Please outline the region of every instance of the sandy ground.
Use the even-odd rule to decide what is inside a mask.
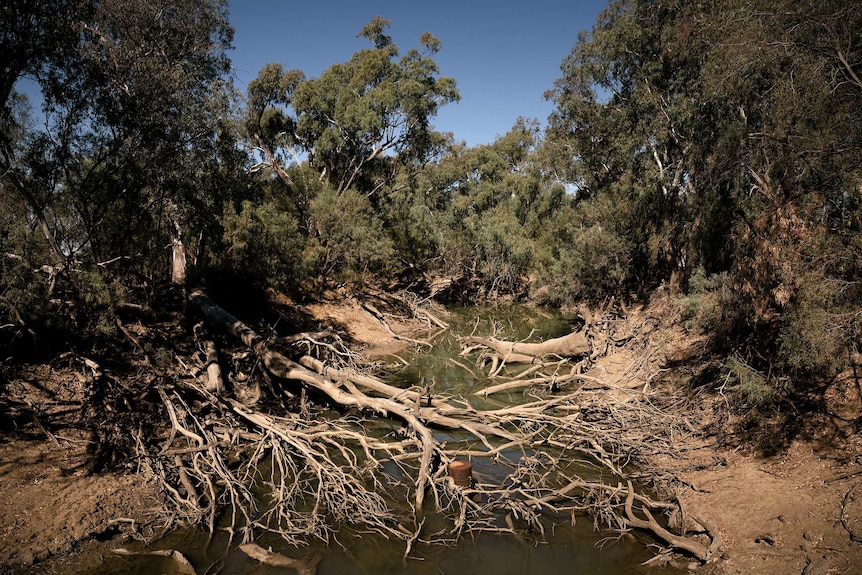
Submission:
[[[723,540],[721,559],[714,567],[716,573],[735,574],[763,573],[816,575],[862,573],[862,544],[853,541],[845,524],[857,534],[862,534],[862,469],[857,465],[847,466],[817,452],[812,443],[795,443],[780,457],[765,459],[731,453],[712,453],[721,457],[720,463],[712,468],[683,474],[697,490],[688,490],[680,497],[685,507],[709,518],[718,526]],[[855,471],[861,474],[846,478]]]
[[[139,533],[140,524],[148,519],[158,504],[155,486],[139,475],[88,475],[80,466],[86,457],[81,446],[62,441],[60,445],[44,440],[14,439],[0,441],[0,573],[69,572],[88,572],[79,562],[81,551],[89,550],[86,560],[92,562],[98,558],[91,552],[107,553],[109,539],[116,543]]]

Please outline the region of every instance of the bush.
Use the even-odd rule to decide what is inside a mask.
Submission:
[[[394,257],[394,249],[391,241],[385,234],[381,221],[374,214],[368,198],[350,189],[340,194],[331,189],[326,189],[311,201],[308,225],[310,234],[302,255],[302,261],[324,285],[331,280],[361,279],[369,272],[386,272],[391,265]]]
[[[620,295],[625,293],[630,279],[629,272],[630,248],[625,240],[601,225],[596,224],[567,230],[560,239],[559,247],[554,257],[550,257],[541,268],[537,279],[539,284],[548,286],[550,300],[557,303],[569,303],[582,299],[601,299],[610,294]]]
[[[792,308],[785,312],[779,336],[779,356],[782,366],[789,373],[799,377],[813,376],[825,379],[835,376],[844,368],[847,355],[848,335],[843,328],[837,303],[840,295],[834,290],[835,282],[826,282],[821,274],[806,274],[798,278],[798,285]]]
[[[726,281],[726,274],[719,274],[707,275],[703,267],[699,266],[693,271],[689,280],[688,293],[678,297],[677,304],[687,329],[698,332],[709,333],[719,320],[720,312],[720,291]]]
[[[221,264],[247,276],[258,283],[272,285],[281,289],[293,289],[308,276],[300,258],[303,242],[296,219],[290,214],[280,209],[272,202],[256,205],[244,200],[238,213],[231,205],[226,206],[221,221],[224,231],[223,239],[226,249]]]
[[[726,371],[726,379],[728,383],[738,385],[741,395],[746,404],[756,409],[762,409],[772,406],[776,400],[775,391],[762,374],[752,368],[736,355],[732,355],[724,362],[723,366]]]

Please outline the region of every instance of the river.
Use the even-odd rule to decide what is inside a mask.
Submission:
[[[465,537],[451,545],[417,544],[406,559],[404,541],[392,541],[378,535],[358,534],[344,529],[334,537],[337,542],[324,547],[317,541],[302,550],[289,548],[278,538],[266,535],[256,543],[291,557],[319,555],[316,575],[383,574],[474,575],[609,575],[682,573],[673,567],[649,568],[640,565],[654,555],[646,546],[651,542],[646,534],[620,536],[614,533],[595,531],[591,517],[582,516],[555,520],[548,518],[544,538],[518,537],[502,534],[483,534]],[[457,336],[474,332],[485,336],[495,332],[500,338],[541,340],[566,334],[578,325],[556,312],[513,306],[486,306],[451,310],[451,329],[438,336],[432,349],[399,356],[408,366],[390,372],[386,377],[388,382],[402,387],[432,384],[434,393],[466,397],[485,382],[456,362],[470,361],[458,358],[459,348]],[[185,529],[170,534],[140,551],[178,549],[195,567],[196,573],[251,573],[262,575],[297,572],[291,568],[262,565],[246,556],[223,531],[213,535],[197,530]],[[170,558],[154,556],[108,557],[101,573],[186,573]],[[518,390],[509,396],[494,396],[493,401],[471,398],[474,407],[480,408],[507,402],[516,402],[524,395]],[[477,474],[492,478],[502,472],[490,463],[475,458],[472,465]],[[458,438],[440,434],[437,439],[455,442]]]

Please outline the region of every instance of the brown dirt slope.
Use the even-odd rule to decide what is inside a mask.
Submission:
[[[716,462],[707,468],[683,472],[681,476],[693,486],[680,494],[680,500],[688,511],[709,518],[718,527],[722,541],[720,560],[706,568],[706,573],[735,574],[762,573],[820,575],[833,574],[854,574],[862,572],[862,545],[851,540],[851,529],[858,536],[862,527],[862,476],[847,477],[860,467],[848,467],[817,453],[808,442],[796,442],[781,456],[766,459],[734,452],[703,452]]]
[[[0,573],[32,573],[33,564],[71,554],[79,549],[82,543],[91,540],[108,539],[123,533],[131,533],[157,504],[155,487],[138,475],[88,475],[81,466],[86,457],[80,445],[56,445],[49,441],[19,439],[0,443]]]

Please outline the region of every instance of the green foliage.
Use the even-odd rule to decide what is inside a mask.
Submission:
[[[351,189],[340,194],[329,187],[315,197],[310,206],[310,221],[311,233],[302,256],[303,260],[324,285],[328,281],[361,280],[368,273],[385,273],[393,267],[393,246],[383,229],[381,220],[376,217],[367,198]]]
[[[732,368],[750,402],[763,407],[787,376],[808,382],[831,377],[843,368],[848,349],[859,347],[859,254],[860,110],[858,103],[862,88],[852,64],[862,58],[860,44],[849,40],[862,23],[862,12],[856,2],[757,2],[743,6],[732,2],[693,3],[620,0],[611,3],[589,35],[583,34],[563,64],[563,75],[549,94],[555,105],[541,157],[546,165],[576,189],[569,229],[559,237],[574,255],[543,247],[543,277],[563,300],[614,289],[605,281],[616,277],[616,286],[645,292],[678,276],[689,292],[679,300],[690,327],[708,332],[717,354],[735,353],[757,373],[770,373],[765,379],[742,377],[743,372]],[[571,269],[576,278],[564,284],[559,268]],[[589,249],[622,257],[580,256]]]
[[[47,264],[57,271],[50,281],[69,305],[52,312],[69,315],[82,335],[109,336],[115,328],[110,309],[122,295],[122,286],[136,283],[157,284],[171,276],[171,242],[184,242],[190,261],[204,261],[203,244],[217,227],[217,212],[226,198],[234,194],[223,182],[238,183],[240,179],[231,175],[221,179],[211,177],[227,167],[236,167],[218,120],[227,110],[230,89],[225,80],[230,65],[225,53],[232,39],[224,2],[109,0],[97,2],[18,2],[2,9],[4,26],[0,36],[4,54],[15,57],[3,60],[0,171],[10,210],[21,215],[10,227],[38,229],[48,249],[31,262],[36,266]],[[13,97],[5,90],[25,74],[37,80],[42,88],[46,124],[43,129],[14,120]]]
[[[221,223],[224,230],[223,243],[226,247],[224,266],[261,284],[271,284],[281,289],[292,290],[304,280],[307,274],[300,257],[303,244],[296,218],[281,209],[273,201],[256,206],[250,201],[243,201],[238,212],[230,204],[225,207]]]
[[[9,103],[17,80],[23,76],[35,77],[43,81],[59,78],[78,47],[81,24],[94,13],[96,3],[92,0],[28,0],[4,3],[0,6],[0,54],[4,54],[0,61],[0,123],[11,113]],[[0,133],[3,147],[15,143],[4,133]]]
[[[80,333],[84,333],[105,341],[114,338],[118,332],[114,311],[116,302],[125,300],[124,296],[126,291],[121,283],[112,278],[102,270],[96,269],[84,269],[76,271],[71,281],[76,294],[72,316]]]
[[[446,233],[452,226],[450,212],[439,206],[425,192],[430,184],[426,178],[421,178],[409,185],[404,185],[387,194],[377,202],[377,210],[381,217],[384,227],[392,241],[393,247],[397,256],[408,269],[416,271],[430,267],[439,257],[443,249]]]
[[[256,79],[249,84],[246,128],[248,136],[264,153],[263,165],[273,168],[279,176],[289,184],[293,183],[286,171],[286,166],[300,162],[303,155],[324,180],[340,193],[352,187],[363,193],[372,193],[393,182],[400,167],[425,163],[434,152],[438,141],[430,125],[440,106],[459,98],[453,79],[439,76],[439,68],[430,55],[440,50],[440,41],[429,34],[422,35],[418,46],[399,58],[399,49],[385,33],[389,20],[377,17],[358,34],[368,39],[375,47],[358,51],[349,61],[331,65],[317,78],[306,79],[300,70],[284,71],[280,65],[270,64],[263,68]]]
[[[565,194],[561,186],[546,178],[534,159],[539,132],[536,122],[519,119],[509,132],[491,144],[470,149],[456,144],[435,164],[426,168],[422,177],[415,181],[417,214],[423,217],[426,225],[436,227],[430,237],[435,241],[428,247],[437,252],[427,272],[466,280],[485,296],[500,297],[520,297],[526,294],[534,268],[538,240],[546,231],[546,224],[565,201]]]
[[[560,302],[569,302],[584,299],[594,299],[604,297],[609,293],[619,294],[626,283],[630,249],[625,240],[599,224],[584,228],[570,229],[566,240],[550,268],[550,279],[553,299]]]
[[[780,330],[778,355],[785,371],[799,377],[832,378],[844,368],[848,351],[848,337],[859,333],[857,325],[846,325],[848,315],[839,313],[841,309],[853,310],[857,305],[841,305],[841,300],[847,295],[840,293],[854,286],[839,285],[818,273],[810,272],[796,277],[795,300],[783,316]]]
[[[532,259],[533,247],[532,239],[526,235],[511,205],[501,204],[483,214],[478,218],[469,218],[468,230],[475,256],[487,296],[495,298],[501,295],[511,295],[520,296],[526,287],[526,276]]]
[[[677,300],[677,304],[681,312],[683,321],[690,330],[703,333],[708,333],[714,330],[719,320],[722,287],[726,280],[726,274],[716,274],[708,275],[702,266],[697,266],[689,279],[688,293],[680,295]]]
[[[772,406],[776,399],[775,390],[768,382],[766,377],[746,364],[740,357],[733,355],[725,360],[723,367],[726,371],[726,382],[732,385],[738,385],[744,401],[750,406],[756,409],[762,409]]]
[[[39,268],[39,263],[46,250],[45,242],[38,232],[27,226],[18,225],[22,214],[10,210],[0,216],[0,326],[0,346],[10,345],[26,337],[26,330],[34,328],[33,323],[49,317],[49,304],[48,281]]]

